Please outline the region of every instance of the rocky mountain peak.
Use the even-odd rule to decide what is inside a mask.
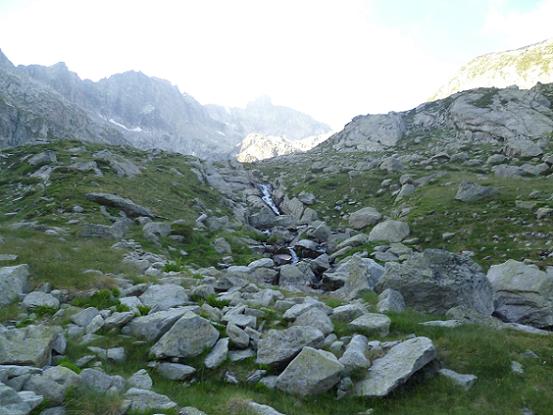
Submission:
[[[430,99],[444,98],[457,92],[480,87],[492,87],[503,88],[514,85],[527,89],[533,87],[537,82],[548,83],[553,82],[553,38],[513,50],[489,53],[475,58],[462,67],[447,84],[440,88]]]

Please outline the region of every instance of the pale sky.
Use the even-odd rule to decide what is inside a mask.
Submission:
[[[14,64],[52,64],[63,61],[83,78],[95,80],[126,70],[139,70],[149,75],[167,79],[204,104],[211,103],[240,107],[259,95],[270,95],[275,103],[301,110],[339,129],[355,115],[408,109],[417,105],[433,94],[463,63],[480,54],[519,47],[553,37],[553,0],[183,0],[179,1],[103,0],[0,0],[0,47]]]

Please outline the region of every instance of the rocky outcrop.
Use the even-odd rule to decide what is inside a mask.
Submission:
[[[293,394],[303,396],[320,394],[328,390],[338,383],[344,367],[333,354],[329,352],[308,347],[304,347],[300,353],[295,358],[278,377],[276,383],[277,388],[283,391]]]
[[[0,334],[0,364],[30,365],[42,367],[50,363],[53,346],[61,331],[58,327],[54,327],[39,325],[32,325],[22,328],[4,329]]]
[[[151,349],[151,353],[158,358],[169,358],[173,357],[180,358],[185,358],[194,357],[202,353],[204,350],[209,349],[215,344],[219,337],[219,333],[212,325],[209,321],[191,312],[186,312],[171,328],[168,332],[163,335],[159,340]]]
[[[384,356],[375,360],[363,379],[355,385],[354,391],[357,396],[370,397],[382,397],[387,395],[399,386],[407,381],[411,376],[436,358],[436,350],[431,340],[425,337],[416,337],[412,339],[404,341],[391,348],[389,352]]]
[[[440,100],[423,104],[407,112],[360,116],[356,117],[341,131],[329,138],[321,147],[342,151],[381,151],[395,146],[403,140],[425,136],[430,131],[446,136],[452,136],[477,142],[486,142],[507,143],[506,152],[513,147],[517,152],[523,143],[532,143],[532,147],[542,147],[539,139],[548,139],[553,130],[553,111],[550,104],[552,96],[548,86],[538,85],[529,90],[520,90],[515,87],[500,89],[489,89],[483,88],[464,91]],[[524,157],[532,157],[524,153]],[[529,148],[528,144],[522,147]]]
[[[487,277],[490,282],[494,292],[494,313],[504,321],[529,325],[540,328],[553,327],[553,273],[550,269],[546,272],[541,270],[536,265],[529,265],[513,260],[509,260],[504,263],[490,267]]]
[[[504,88],[515,84],[521,88],[532,88],[537,82],[546,83],[553,82],[553,68],[550,64],[553,59],[553,39],[552,39],[513,50],[489,53],[475,58],[463,66],[448,83],[439,89],[431,99],[440,99],[461,91],[482,87],[491,87]]]
[[[378,285],[378,289],[383,290],[389,288],[399,291],[402,295],[407,306],[422,311],[432,313],[444,313],[452,307],[461,306],[474,310],[485,315],[491,315],[493,308],[493,297],[492,288],[481,267],[467,257],[436,249],[428,249],[421,253],[416,253],[403,263],[390,262],[386,263],[385,271]]]

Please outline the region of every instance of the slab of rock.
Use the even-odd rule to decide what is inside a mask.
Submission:
[[[410,230],[408,224],[404,222],[393,220],[387,220],[380,223],[373,228],[369,234],[369,241],[373,241],[396,242],[400,242],[406,238],[410,234]]]
[[[63,402],[67,389],[80,383],[80,377],[76,373],[69,369],[62,366],[55,366],[47,369],[40,374],[32,375],[29,380],[25,383],[25,389],[30,390],[38,394],[43,396],[50,401],[58,403]]]
[[[472,202],[477,201],[494,196],[498,191],[492,187],[488,187],[479,185],[471,182],[464,181],[459,185],[458,190],[455,196],[455,200],[458,200],[464,202]]]
[[[213,327],[209,321],[191,312],[186,312],[158,341],[151,349],[151,353],[157,358],[169,358],[173,357],[180,358],[185,358],[194,357],[200,354],[205,350],[212,348],[219,338],[219,332]]]
[[[155,284],[148,287],[148,288],[139,298],[143,304],[151,308],[155,307],[160,310],[166,310],[170,308],[180,306],[186,304],[188,301],[188,297],[185,290],[182,286],[174,284],[167,284],[159,285]]]
[[[382,217],[381,213],[374,208],[370,207],[366,207],[352,213],[348,219],[350,226],[354,229],[359,230],[364,228],[369,225],[375,225],[380,221]]]
[[[0,306],[8,305],[17,300],[28,289],[28,278],[30,274],[28,265],[22,263],[22,265],[3,267],[0,268]]]
[[[151,389],[153,385],[152,379],[148,373],[145,369],[140,369],[131,376],[127,381],[130,386],[135,387],[141,389]]]
[[[320,308],[315,307],[309,309],[301,314],[297,317],[293,324],[295,326],[306,326],[313,327],[320,330],[325,335],[330,333],[334,331],[334,326],[331,320],[325,311]]]
[[[150,341],[154,341],[158,339],[169,330],[174,323],[188,311],[186,308],[174,308],[172,309],[157,312],[135,318],[122,329],[122,333],[138,337]]]
[[[350,373],[360,368],[368,368],[371,364],[370,360],[367,358],[368,346],[368,340],[364,335],[355,334],[352,338],[343,354],[339,360],[344,366],[346,370]]]
[[[267,405],[261,404],[252,401],[248,401],[247,406],[248,410],[253,414],[258,415],[286,415],[282,413]]]
[[[56,153],[55,152],[50,150],[46,150],[46,151],[36,154],[27,160],[27,162],[31,165],[36,167],[48,164],[55,164],[57,161]]]
[[[129,410],[138,411],[161,410],[166,410],[176,408],[177,404],[164,395],[159,394],[149,390],[135,388],[131,388],[125,393],[124,397],[129,403]]]
[[[111,207],[122,210],[124,212],[130,217],[152,217],[154,216],[149,209],[142,207],[131,200],[117,195],[105,193],[88,193],[86,196],[88,200],[92,201],[104,206]]]
[[[319,350],[306,346],[302,350],[290,363],[282,373],[277,377],[276,387],[285,392],[296,395],[304,396],[320,394],[330,389],[338,383],[344,367],[332,353],[323,350]]]
[[[204,364],[207,368],[212,369],[217,367],[221,365],[226,359],[228,355],[229,349],[229,338],[223,338],[219,339],[211,351],[205,359]]]
[[[15,390],[8,386],[0,382],[0,414],[5,415],[29,415],[34,407],[31,403],[22,398]],[[40,396],[40,400],[37,405],[42,401],[42,396]]]
[[[348,324],[349,326],[356,330],[361,330],[364,334],[369,335],[386,336],[389,334],[389,330],[391,323],[390,318],[384,314],[372,313],[366,313],[357,318]]]
[[[9,329],[0,334],[0,364],[29,365],[38,367],[42,367],[49,364],[54,343],[61,332],[60,328],[56,326],[31,325],[26,327]]]
[[[446,377],[452,381],[466,390],[470,389],[476,381],[478,379],[477,376],[470,374],[461,374],[449,369],[443,368],[438,371],[442,376]]]
[[[347,304],[340,306],[334,308],[331,316],[331,320],[335,322],[350,322],[367,312],[366,308],[362,305],[358,303],[352,304]]]
[[[82,310],[72,316],[71,317],[71,321],[77,325],[81,327],[87,327],[92,321],[96,317],[100,315],[98,309],[94,307],[89,307]]]
[[[196,371],[196,369],[190,366],[182,364],[176,363],[172,363],[164,362],[159,364],[156,368],[157,372],[163,377],[167,379],[177,381],[186,379],[192,376]]]
[[[405,307],[405,302],[400,292],[396,290],[390,289],[386,289],[379,295],[378,300],[377,309],[380,313],[389,312],[400,312],[404,311]]]
[[[51,294],[39,291],[35,291],[28,294],[24,297],[23,304],[25,307],[31,309],[39,307],[45,307],[57,310],[59,308],[60,304],[59,300]]]
[[[339,264],[337,268],[332,272],[323,273],[322,284],[325,290],[332,291],[334,295],[341,299],[350,300],[358,296],[359,293],[364,290],[372,290],[376,285],[384,273],[384,267],[369,258],[364,258],[357,255],[354,255]]]
[[[515,323],[529,325],[540,328],[553,326],[553,271],[544,272],[534,265],[528,265],[511,259],[502,264],[491,266],[488,272],[487,277],[493,288],[495,314],[505,321]]]
[[[454,254],[444,250],[434,249],[427,249],[421,253],[415,253],[408,259],[401,264],[390,262],[386,264],[385,271],[376,288],[379,292],[389,288],[399,291],[402,295],[407,306],[423,312],[444,314],[452,307],[460,306],[474,310],[483,315],[491,315],[493,308],[493,294],[491,285],[487,279],[480,266],[467,256]]]
[[[411,376],[436,358],[437,354],[436,350],[431,340],[425,337],[415,337],[415,338],[404,341],[391,348],[386,355],[375,360],[363,379],[355,385],[354,390],[355,395],[366,397],[382,397],[387,395],[400,385],[405,383]]]
[[[319,330],[313,327],[299,326],[294,326],[287,329],[281,330],[270,330],[262,336],[258,343],[257,358],[257,363],[262,364],[277,365],[286,363],[293,359],[302,348],[306,346],[320,346],[324,340],[324,334]]]

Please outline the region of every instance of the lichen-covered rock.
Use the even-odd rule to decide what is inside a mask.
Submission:
[[[276,365],[286,363],[293,359],[302,348],[306,346],[312,346],[316,347],[322,344],[324,337],[323,333],[319,330],[313,327],[299,326],[294,326],[287,329],[281,330],[270,330],[262,336],[258,343],[257,360],[257,364],[263,364]]]
[[[0,306],[4,306],[10,304],[18,299],[28,288],[28,278],[30,274],[28,265],[22,265],[3,267],[0,268]]]
[[[219,332],[213,327],[209,321],[191,312],[186,312],[158,341],[151,349],[151,353],[157,358],[172,358],[170,357],[185,358],[194,357],[202,353],[204,350],[209,349],[215,344],[219,337]]]
[[[405,239],[410,234],[410,230],[408,224],[404,222],[393,220],[387,220],[380,223],[373,228],[369,234],[369,241],[399,242]]]
[[[159,394],[149,390],[135,388],[131,388],[125,393],[124,397],[129,403],[129,410],[138,411],[161,410],[166,410],[176,408],[177,404],[164,395]]]
[[[436,313],[444,313],[452,307],[461,306],[474,310],[485,315],[491,315],[493,308],[493,295],[491,286],[480,266],[473,261],[467,256],[455,254],[444,250],[434,249],[427,249],[423,252],[414,254],[402,264],[390,262],[386,264],[385,271],[377,286],[377,290],[383,290],[389,288],[399,291],[402,295],[407,306],[423,312]]]
[[[0,334],[0,364],[30,365],[40,367],[49,364],[54,343],[61,332],[60,328],[56,326],[31,325],[26,327],[9,329]]]
[[[302,350],[278,377],[276,384],[277,388],[288,393],[302,396],[315,395],[325,392],[337,384],[344,367],[332,353],[323,350],[319,350],[306,346]]]
[[[382,397],[387,395],[400,385],[404,383],[416,372],[436,358],[437,352],[431,340],[425,337],[415,337],[415,338],[404,341],[391,348],[386,355],[375,360],[362,380],[355,385],[354,392],[357,396],[370,397]]]
[[[513,260],[509,260],[502,264],[491,266],[488,272],[487,277],[493,287],[494,295],[494,304],[495,314],[505,321],[533,326],[541,328],[553,326],[553,271],[549,270],[547,272],[540,270],[536,265],[529,265]]]
[[[158,284],[149,286],[147,290],[139,297],[142,303],[146,306],[153,308],[155,307],[159,310],[166,310],[170,308],[184,305],[188,301],[188,297],[183,287],[175,284],[170,284],[156,285]]]

